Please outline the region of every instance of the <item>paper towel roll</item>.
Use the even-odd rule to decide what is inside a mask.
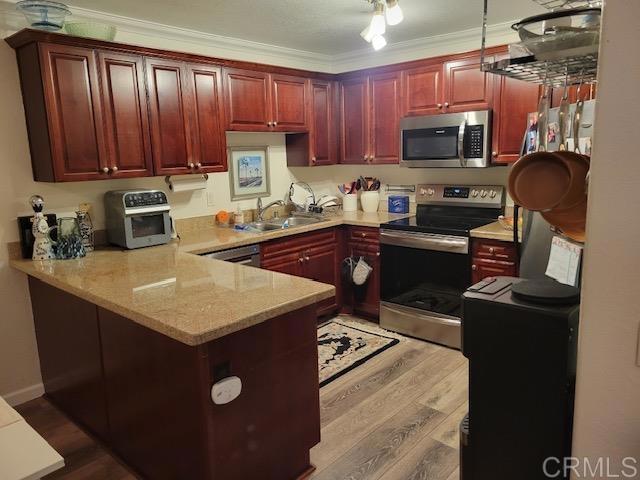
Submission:
[[[168,182],[170,189],[174,192],[180,192],[200,190],[206,188],[206,183],[209,176],[203,175],[190,175],[186,176],[174,176],[168,177]]]

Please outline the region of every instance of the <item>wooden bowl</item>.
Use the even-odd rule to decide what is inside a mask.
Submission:
[[[508,186],[509,193],[515,203],[533,211],[548,211],[562,202],[569,190],[572,178],[572,172],[567,163],[553,153],[545,152],[534,152],[520,158],[513,166],[510,172]]]

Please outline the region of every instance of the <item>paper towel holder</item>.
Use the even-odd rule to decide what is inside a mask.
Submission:
[[[165,182],[169,187],[172,191],[171,176],[165,176]],[[208,181],[209,177],[210,176],[206,173],[203,173],[199,175],[206,181]]]

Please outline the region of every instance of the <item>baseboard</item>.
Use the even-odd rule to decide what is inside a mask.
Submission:
[[[13,392],[2,395],[3,399],[11,406],[15,406],[40,397],[44,394],[44,387],[43,383],[39,383]]]

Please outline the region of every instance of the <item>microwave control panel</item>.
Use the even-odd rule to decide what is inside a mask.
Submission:
[[[149,206],[164,205],[169,204],[165,193],[161,191],[141,191],[139,192],[133,192],[125,194],[124,199],[124,203],[126,208],[148,207]]]
[[[483,158],[484,154],[483,147],[484,125],[470,125],[466,128],[464,143],[464,158]]]

